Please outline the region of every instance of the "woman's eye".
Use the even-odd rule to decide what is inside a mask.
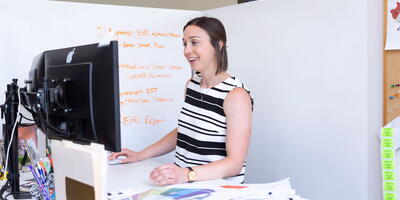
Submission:
[[[193,40],[192,45],[197,45],[199,43],[195,41],[194,42]]]

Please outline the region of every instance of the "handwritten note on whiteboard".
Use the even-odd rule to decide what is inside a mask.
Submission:
[[[167,27],[148,27],[120,26],[98,25],[96,28],[96,35],[100,40],[106,37],[113,40],[118,40],[119,44],[120,99],[121,116],[122,144],[136,150],[140,150],[155,141],[154,138],[160,138],[167,133],[176,127],[178,116],[183,99],[185,82],[190,78],[190,69],[184,58],[182,40],[182,28],[176,29],[171,29]],[[148,137],[150,141],[142,141],[147,139]]]

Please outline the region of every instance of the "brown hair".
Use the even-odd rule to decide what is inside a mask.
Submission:
[[[207,32],[210,38],[210,41],[216,52],[217,62],[217,67],[216,74],[226,71],[227,71],[228,65],[227,55],[226,44],[226,34],[225,29],[223,25],[219,20],[215,18],[208,17],[202,16],[204,17],[198,17],[191,20],[184,26],[183,30],[185,30],[187,26],[193,25],[197,26],[201,28]],[[222,40],[223,44],[221,48],[219,42]]]

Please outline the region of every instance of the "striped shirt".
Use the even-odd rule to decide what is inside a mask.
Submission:
[[[228,78],[219,84],[211,88],[200,88],[201,75],[195,74],[188,84],[186,92],[185,101],[182,108],[178,122],[177,144],[175,152],[175,165],[182,167],[191,167],[210,163],[219,160],[224,159],[227,155],[225,144],[226,142],[226,117],[223,108],[224,99],[230,91],[237,87],[244,88],[250,94],[241,81],[234,77]],[[243,183],[244,179],[246,161],[244,164],[240,174],[225,179],[234,181],[238,183]],[[253,105],[252,97],[251,101]]]

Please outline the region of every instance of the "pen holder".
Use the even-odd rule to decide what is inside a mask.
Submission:
[[[44,189],[47,191],[42,191],[39,186],[38,184],[33,184],[30,189],[30,193],[32,196],[31,200],[44,200],[48,199],[53,200],[55,199],[54,177],[54,174],[52,173],[48,175],[46,180],[44,184],[43,183]],[[46,195],[46,193],[49,197],[47,199]]]
[[[36,170],[31,164],[30,168],[34,177],[36,181],[36,184],[33,184],[30,189],[30,194],[32,195],[31,200],[54,200],[55,198],[55,193],[54,174],[52,173],[47,174],[47,177],[41,170],[39,166]]]

